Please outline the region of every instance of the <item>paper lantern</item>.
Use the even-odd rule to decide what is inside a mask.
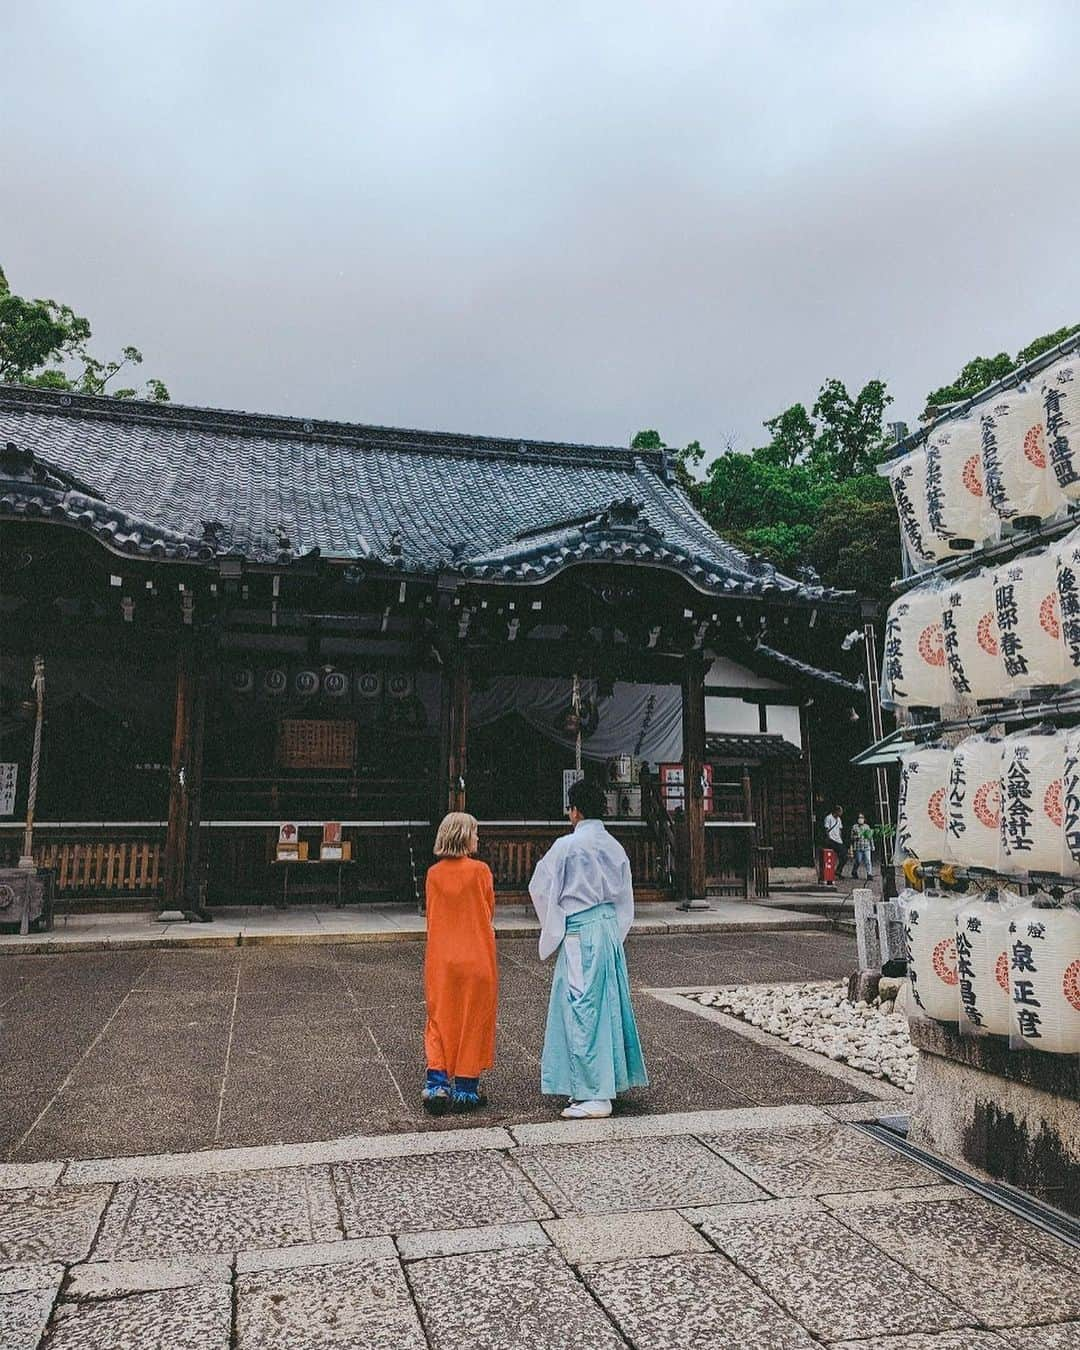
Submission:
[[[947,667],[941,618],[943,593],[940,586],[934,585],[913,590],[893,603],[887,615],[882,672],[881,702],[886,706],[913,706],[938,708],[953,702],[955,697]]]
[[[979,544],[997,530],[998,520],[985,495],[982,477],[982,435],[980,422],[975,417],[946,421],[926,440],[926,492],[928,523],[933,534],[954,552],[961,547],[969,548]]]
[[[1005,684],[1002,674],[995,603],[994,572],[981,569],[967,577],[947,584],[942,591],[942,628],[946,665],[955,698],[985,700],[1001,697]]]
[[[1080,911],[1073,907],[1045,908],[1033,904],[1012,912],[1008,928],[1011,999],[1011,1028],[1014,1044],[1057,1054],[1080,1054]]]
[[[1046,435],[1046,453],[1059,490],[1070,501],[1080,500],[1080,354],[1075,352],[1042,373],[1039,382]]]
[[[933,746],[911,751],[902,758],[898,806],[897,843],[900,858],[908,856],[924,861],[940,861],[944,858],[946,815],[946,799],[953,754],[950,748]]]
[[[1002,689],[1006,695],[1024,689],[1042,686],[1059,686],[1069,679],[1066,654],[1061,632],[1056,553],[1045,548],[1021,556],[998,568],[994,573],[995,601],[999,648],[1004,679]]]
[[[930,526],[926,488],[926,451],[919,449],[896,461],[889,469],[889,479],[896,505],[906,552],[913,569],[919,571],[946,557],[954,556],[945,541],[935,536]]]
[[[1057,546],[1055,552],[1059,614],[1062,641],[1065,654],[1065,674],[1068,681],[1080,679],[1080,528],[1070,533]]]
[[[959,1022],[960,1010],[956,952],[956,934],[955,917],[958,904],[937,894],[906,891],[900,898],[908,957],[908,977],[915,1002],[931,1019],[954,1024]]]
[[[1046,448],[1043,401],[1040,391],[1034,388],[1019,388],[999,395],[981,409],[982,456],[984,489],[992,507],[1002,520],[1025,518],[1045,519],[1061,508],[1064,500],[1049,464]]]
[[[1005,738],[1002,751],[1001,808],[1002,871],[1014,874],[1033,872],[1062,875],[1066,867],[1064,820],[1064,778],[1066,737],[1064,732],[1030,732]]]
[[[1080,728],[1073,728],[1064,733],[1064,760],[1062,798],[1064,845],[1064,875],[1071,877],[1080,877]]]
[[[996,872],[1000,869],[1001,837],[1001,773],[1003,740],[987,736],[972,736],[961,742],[953,751],[946,797],[946,827],[945,860],[965,867],[980,868]]]
[[[981,898],[961,906],[955,914],[958,992],[961,1015],[967,1024],[993,1034],[1005,1036],[1010,1034],[1011,990],[1009,968],[1009,924],[1017,899],[1010,895],[1004,903],[994,892],[994,898]]]

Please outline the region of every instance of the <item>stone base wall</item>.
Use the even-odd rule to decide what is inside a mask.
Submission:
[[[967,1163],[1070,1214],[1080,1215],[1080,1057],[1051,1055],[1028,1050],[1013,1050],[1000,1038],[969,1036],[919,1016],[910,1022],[911,1036],[920,1053],[911,1114],[910,1141],[956,1163]]]

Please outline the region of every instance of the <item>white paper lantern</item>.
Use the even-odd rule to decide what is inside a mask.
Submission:
[[[945,860],[966,867],[999,871],[1001,859],[1001,776],[1003,740],[987,736],[973,736],[961,742],[953,751],[946,800],[946,827]]]
[[[943,593],[940,586],[932,585],[911,591],[893,603],[888,612],[885,635],[881,699],[884,706],[912,706],[937,708],[952,703],[955,697],[947,666],[941,617]]]
[[[889,468],[889,479],[896,505],[906,552],[913,569],[918,572],[946,557],[955,556],[945,541],[934,535],[929,520],[926,487],[926,452],[922,449],[911,452]]]
[[[1072,907],[1042,908],[1030,905],[1013,912],[1008,927],[1011,998],[1011,1029],[1015,1044],[1056,1054],[1080,1054],[1080,911]]]
[[[942,591],[942,630],[946,664],[955,698],[983,700],[1001,697],[1005,686],[1002,673],[995,602],[994,572],[981,569],[971,575],[947,584]]]
[[[1061,631],[1056,552],[1041,549],[1017,558],[997,569],[994,574],[995,600],[999,648],[1004,679],[1002,688],[1005,694],[1040,686],[1058,686],[1070,679]]]
[[[1046,448],[1043,399],[1039,389],[1019,388],[1001,394],[980,408],[984,489],[992,507],[1001,519],[1029,518],[1046,519],[1062,507],[1064,499],[1049,464]]]
[[[1002,755],[1002,871],[1014,874],[1033,872],[1063,875],[1066,868],[1063,785],[1066,739],[1064,732],[1039,733],[1034,732],[1007,737],[1004,741]]]
[[[985,495],[982,477],[982,436],[980,422],[975,417],[947,421],[930,434],[926,442],[926,492],[928,520],[932,533],[955,553],[959,544],[970,548],[979,544],[997,530],[998,520]]]
[[[1011,904],[995,899],[991,900],[981,898],[962,905],[955,915],[958,991],[961,1016],[967,1023],[992,1034],[1005,1036],[1010,1034],[1011,993],[1009,967],[1009,924],[1016,897],[1009,897]]]
[[[958,1024],[960,1012],[956,951],[955,915],[959,907],[956,901],[931,893],[907,891],[900,898],[908,955],[908,977],[915,1002],[932,1019],[947,1023]]]
[[[1080,354],[1073,353],[1042,373],[1039,382],[1045,424],[1047,457],[1059,489],[1069,501],[1080,500]]]
[[[897,830],[897,844],[901,860],[905,855],[924,861],[940,861],[944,858],[947,790],[953,754],[951,749],[944,747],[928,747],[908,752],[901,761]]]
[[[1065,660],[1066,679],[1071,682],[1080,678],[1080,529],[1073,531],[1058,544],[1055,551],[1055,560],[1057,577],[1058,609]]]
[[[1080,877],[1080,728],[1073,728],[1064,733],[1064,761],[1062,795],[1064,847],[1064,875],[1070,877]]]

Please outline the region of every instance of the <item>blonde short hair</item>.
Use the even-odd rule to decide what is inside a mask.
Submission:
[[[437,858],[455,858],[469,855],[478,831],[478,820],[470,814],[462,812],[451,812],[444,817],[437,831],[433,852]]]

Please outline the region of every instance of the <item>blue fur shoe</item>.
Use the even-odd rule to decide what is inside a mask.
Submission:
[[[428,1069],[425,1084],[420,1097],[424,1108],[430,1115],[441,1116],[451,1107],[452,1091],[448,1075],[444,1071]]]
[[[456,1078],[451,1098],[451,1109],[456,1113],[466,1113],[479,1109],[487,1104],[487,1097],[479,1090],[479,1079]]]

